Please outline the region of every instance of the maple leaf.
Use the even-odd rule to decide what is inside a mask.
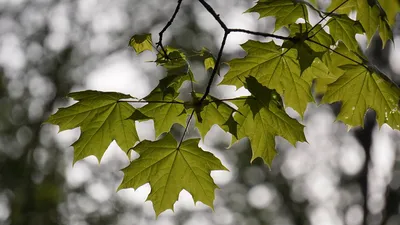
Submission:
[[[355,37],[356,34],[363,34],[364,30],[360,22],[350,19],[347,15],[341,14],[340,15],[336,14],[332,14],[331,17],[332,16],[327,23],[329,27],[330,34],[331,34],[335,41],[342,41],[349,50],[356,51],[358,52],[359,46]]]
[[[344,14],[349,14],[351,11],[356,9],[357,7],[357,0],[331,0],[331,3],[327,9],[328,12],[332,12],[334,10],[335,13]]]
[[[315,58],[322,57],[324,52],[328,51],[329,46],[334,44],[333,38],[322,29],[321,25],[316,25],[314,30],[310,24],[292,24],[289,28],[291,32],[290,36],[294,38],[292,40],[288,40],[283,43],[283,47],[288,48],[286,49],[294,48],[296,49],[301,70],[301,73],[311,65]]]
[[[388,39],[393,40],[393,34],[387,19],[386,15],[378,1],[356,0],[332,0],[332,3],[330,7],[328,7],[328,12],[333,10],[340,5],[343,4],[340,8],[334,11],[340,13],[349,13],[353,10],[357,10],[357,19],[363,27],[367,37],[368,41],[370,41],[373,35],[378,31],[382,41],[384,47]]]
[[[189,80],[194,81],[194,76],[190,68],[190,66],[184,53],[177,49],[171,47],[167,47],[166,50],[168,57],[166,57],[160,53],[157,54],[157,59],[155,62],[165,68],[167,72],[167,76],[161,80],[160,79],[159,85],[154,89],[160,89],[164,94],[164,96],[168,94],[174,95],[174,96],[178,94],[179,89],[185,81]]]
[[[202,138],[204,139],[204,137],[213,125],[217,125],[221,127],[225,131],[230,133],[235,136],[237,135],[237,124],[233,119],[233,115],[234,109],[230,106],[223,102],[215,98],[211,97],[207,97],[201,110],[199,114],[196,114],[197,122],[196,126],[198,129]],[[203,119],[199,120],[199,116]]]
[[[177,149],[177,143],[170,133],[163,138],[154,142],[145,140],[134,147],[133,150],[141,156],[132,162],[127,168],[123,169],[124,177],[119,189],[126,188],[137,188],[149,182],[152,190],[147,199],[153,202],[153,206],[157,216],[162,212],[168,209],[172,209],[174,204],[178,199],[179,194],[184,188],[192,195],[195,202],[200,201],[213,208],[214,192],[217,187],[210,175],[211,170],[227,170],[221,163],[212,153],[204,151],[198,147],[199,139],[190,139],[183,142]]]
[[[314,102],[311,92],[310,84],[300,76],[300,66],[298,61],[297,50],[293,49],[288,50],[276,45],[272,42],[264,43],[250,40],[240,46],[249,54],[244,59],[234,59],[228,63],[230,67],[230,69],[221,83],[222,84],[234,85],[239,88],[243,85],[242,81],[249,76],[253,76],[262,84],[271,89],[275,89],[280,94],[284,96],[285,105],[291,107],[301,115],[303,115],[308,102]]]
[[[186,113],[185,108],[183,102],[176,101],[176,96],[169,94],[165,95],[165,93],[161,89],[157,88],[148,96],[144,99],[152,103],[146,105],[138,110],[148,117],[154,119],[155,134],[157,138],[163,133],[169,131],[173,124],[178,123],[185,127],[186,121]]]
[[[276,155],[275,144],[275,136],[280,136],[286,139],[293,145],[298,141],[306,141],[303,131],[304,127],[297,120],[290,118],[285,112],[283,107],[273,97],[274,91],[263,86],[253,77],[248,77],[246,80],[247,87],[254,98],[249,98],[243,103],[238,105],[238,112],[234,116],[235,121],[238,123],[238,139],[248,137],[250,141],[253,154],[251,161],[258,157],[262,158],[269,166]]]
[[[302,18],[307,19],[308,13],[307,7],[298,1],[290,0],[278,0],[280,1],[272,0],[259,0],[255,6],[247,10],[246,12],[256,12],[260,14],[260,18],[271,16],[275,17],[276,21],[275,22],[275,31],[282,27],[282,26],[286,26],[294,23],[297,19]]]
[[[389,26],[393,26],[395,24],[396,20],[396,16],[400,11],[400,3],[399,1],[387,0],[379,0],[379,3],[383,10],[384,10]]]
[[[146,50],[152,51],[152,47],[153,49],[151,34],[143,34],[139,35],[136,35],[132,36],[129,42],[129,45],[136,51],[137,55]]]
[[[343,43],[344,42],[339,42],[335,49],[335,52],[329,51],[324,54],[321,59],[316,58],[310,67],[305,70],[302,74],[303,79],[308,81],[311,85],[314,80],[315,82],[314,89],[317,94],[321,94],[325,93],[328,84],[330,84],[337,80],[345,71],[340,66],[361,63],[363,62],[360,59],[350,52],[349,52],[347,48]]]
[[[369,108],[374,110],[376,113],[379,125],[386,123],[394,129],[399,129],[400,121],[399,103],[400,97],[400,89],[383,75],[373,69],[360,65],[345,65],[340,67],[346,72],[333,83],[329,85],[327,90],[322,100],[322,103],[331,103],[341,101],[342,105],[341,110],[337,118],[349,125],[354,126],[363,126],[363,120],[366,112]]]
[[[118,100],[132,98],[131,96],[119,93],[111,92],[101,92],[88,90],[87,91],[71,93],[67,96],[79,101],[73,105],[66,108],[61,108],[45,122],[54,124],[59,126],[61,131],[80,127],[81,133],[79,139],[72,145],[74,148],[74,163],[78,160],[82,159],[90,155],[94,155],[100,160],[105,151],[113,140],[116,140],[117,144],[125,151],[132,147],[139,139],[136,130],[134,120],[127,120],[136,110],[126,102],[121,102]],[[139,116],[141,114],[135,114]]]

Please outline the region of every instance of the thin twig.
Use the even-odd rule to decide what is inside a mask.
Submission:
[[[266,37],[270,37],[285,40],[291,40],[294,39],[290,37],[286,37],[269,33],[260,32],[247,30],[245,29],[228,29],[229,32],[238,32],[250,34],[260,36]]]
[[[309,41],[320,46],[332,51],[333,52],[353,62],[359,65],[364,67],[364,68],[368,69],[368,67],[362,63],[359,62],[339,52],[331,48],[313,40],[309,39],[308,41]]]
[[[206,9],[215,19],[220,25],[224,30],[226,33],[228,29],[226,25],[220,18],[219,14],[217,14],[214,10],[208,3],[203,0],[199,0],[199,1]]]
[[[192,112],[186,124],[186,126],[181,138],[179,143],[177,149],[179,149],[187,132],[188,127],[192,118],[194,114],[195,110],[192,110]]]
[[[321,28],[312,35],[306,39],[310,39],[317,35],[323,28],[324,30],[324,26],[325,27],[333,20],[329,20],[327,23],[322,26],[321,27]]]
[[[331,15],[338,9],[346,3],[349,1],[347,0],[346,0],[343,2],[335,8],[330,12],[324,16],[321,20],[310,29],[311,30],[307,32],[309,33],[314,29],[315,29],[316,26],[322,23],[322,21],[323,21],[328,17]]]
[[[225,101],[235,101],[242,100],[255,99],[255,98],[251,96],[246,96],[248,97],[241,97],[235,98],[225,99],[211,100],[210,103],[214,102]]]
[[[219,52],[216,60],[214,68],[209,79],[209,81],[205,91],[204,94],[200,100],[200,102],[203,102],[207,96],[210,92],[211,87],[213,82],[213,80],[219,68],[219,65],[221,60],[224,47],[225,46],[227,37],[229,33],[230,32],[226,31],[223,38]]]
[[[178,2],[174,12],[172,16],[165,26],[159,33],[159,40],[156,44],[156,46],[159,46],[161,48],[165,55],[165,59],[166,57],[168,60],[168,55],[162,43],[163,35],[166,30],[170,27],[180,9],[180,8],[182,1],[183,0],[178,0]]]

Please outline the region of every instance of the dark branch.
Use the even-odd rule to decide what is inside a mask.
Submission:
[[[220,18],[219,14],[217,14],[214,10],[208,3],[203,0],[199,0],[199,1],[206,9],[215,19],[220,25],[224,30],[226,33],[228,29],[226,25]]]
[[[310,33],[317,25],[321,24],[321,22],[325,20],[325,19],[331,15],[338,9],[346,3],[349,1],[347,0],[346,0],[343,2],[335,8],[330,12],[325,15],[319,22],[312,27],[308,33]]]
[[[244,29],[228,29],[229,32],[238,32],[250,34],[259,36],[268,37],[276,38],[284,40],[291,40],[294,38],[288,37],[286,37],[269,33],[260,32],[252,31]]]
[[[309,41],[320,46],[332,51],[333,52],[353,62],[359,65],[364,67],[364,68],[368,69],[368,67],[364,64],[357,61],[339,52],[329,47],[322,44],[311,39],[306,40]]]
[[[162,43],[163,35],[166,30],[170,27],[180,9],[180,8],[182,1],[183,0],[178,0],[178,2],[174,12],[172,16],[165,26],[159,33],[159,40],[156,44],[156,46],[159,46],[162,50],[166,58],[168,59],[168,55]]]
[[[219,52],[216,60],[214,69],[213,70],[209,79],[209,81],[205,91],[204,94],[200,100],[200,102],[203,102],[207,96],[210,92],[211,86],[213,82],[213,80],[218,70],[219,66],[219,65],[221,61],[223,50],[226,43],[226,40],[229,33],[229,30],[227,30],[224,35]]]

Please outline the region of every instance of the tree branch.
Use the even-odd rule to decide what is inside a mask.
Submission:
[[[206,2],[203,0],[199,0],[199,1],[206,9],[215,19],[220,25],[224,30],[226,33],[228,29],[226,25],[220,18],[219,14],[217,14],[213,8]]]
[[[224,35],[219,52],[216,60],[214,69],[213,70],[209,79],[209,81],[205,91],[204,94],[200,100],[200,102],[203,102],[209,93],[210,91],[213,80],[218,70],[219,66],[221,60],[224,47],[225,46],[227,37],[229,33],[229,31],[227,30]]]
[[[368,67],[364,64],[357,61],[339,52],[329,47],[319,43],[320,42],[317,42],[311,39],[307,39],[307,41],[309,41],[320,46],[332,51],[333,52],[353,62],[368,69]]]
[[[322,18],[321,19],[317,24],[312,27],[308,33],[309,33],[314,29],[316,29],[314,28],[328,17],[331,15],[338,9],[346,3],[349,1],[347,0],[346,0],[343,2],[335,8],[332,11],[328,13]]]
[[[174,12],[172,16],[165,26],[159,33],[159,40],[156,44],[157,48],[159,46],[162,50],[165,55],[165,59],[166,57],[168,60],[168,55],[162,43],[163,37],[164,32],[170,27],[180,9],[180,8],[182,1],[183,0],[178,0],[177,5]]]
[[[286,37],[269,33],[260,32],[247,30],[245,29],[228,29],[229,32],[238,32],[250,34],[260,36],[266,37],[270,37],[285,40],[291,40],[294,39],[290,37]]]

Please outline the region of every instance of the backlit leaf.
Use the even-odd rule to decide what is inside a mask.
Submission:
[[[260,18],[272,16],[276,18],[275,25],[275,31],[279,29],[284,26],[295,23],[297,19],[301,18],[308,19],[308,12],[306,6],[296,1],[292,0],[259,0],[255,6],[245,12],[256,12],[260,14]]]
[[[358,51],[359,47],[356,38],[355,40],[355,35],[358,34],[363,34],[364,32],[363,28],[359,22],[351,19],[346,15],[342,14],[338,15],[339,14],[333,14],[331,19],[328,22],[329,29],[330,33],[336,42],[337,41],[341,41],[345,44],[348,49],[354,51]]]
[[[80,127],[81,134],[78,140],[73,144],[74,150],[74,162],[91,155],[95,156],[100,160],[105,151],[113,140],[116,140],[117,144],[125,151],[132,147],[139,139],[136,130],[134,121],[128,119],[136,110],[126,102],[121,102],[118,100],[132,98],[131,96],[119,93],[109,92],[88,91],[69,93],[69,97],[79,101],[73,105],[66,108],[61,108],[45,122],[59,125],[61,131]]]
[[[271,89],[275,89],[280,94],[284,96],[285,105],[293,108],[302,116],[309,102],[313,102],[314,100],[311,94],[311,88],[309,83],[300,76],[300,66],[298,61],[297,50],[293,49],[287,50],[280,47],[271,42],[265,43],[250,40],[241,46],[248,54],[244,59],[234,59],[229,62],[230,69],[224,78],[221,84],[235,85],[238,88],[242,86],[246,77],[253,76],[263,85]]]
[[[146,50],[152,51],[153,46],[152,43],[151,34],[143,34],[141,35],[135,35],[131,37],[129,44],[136,52],[138,54]]]
[[[147,200],[152,201],[154,209],[157,215],[168,209],[172,209],[174,204],[178,199],[179,194],[184,188],[192,195],[195,202],[200,201],[213,208],[214,192],[217,187],[210,175],[211,170],[227,170],[221,163],[212,153],[204,151],[198,147],[199,139],[190,139],[183,142],[178,150],[177,143],[170,133],[163,138],[154,142],[145,140],[137,145],[132,149],[141,156],[134,160],[127,168],[123,169],[124,174],[124,178],[119,188],[137,188],[149,182],[152,190],[151,191]]]
[[[286,139],[291,143],[294,144],[298,141],[306,141],[303,131],[304,126],[294,119],[290,118],[285,112],[284,108],[277,101],[272,98],[274,91],[263,86],[253,77],[248,77],[246,80],[247,87],[254,98],[249,98],[243,103],[237,103],[240,113],[236,113],[234,117],[238,124],[238,139],[249,137],[253,154],[251,161],[258,157],[262,158],[264,162],[270,165],[276,154],[275,145],[275,137],[280,136]]]
[[[373,109],[376,113],[379,125],[386,123],[395,129],[399,129],[400,121],[399,103],[400,97],[400,91],[398,87],[387,79],[385,76],[377,72],[371,71],[360,65],[348,65],[340,67],[345,71],[340,78],[329,86],[323,98],[323,103],[331,103],[341,101],[342,103],[342,107],[338,117],[338,119],[352,126],[356,126],[363,125],[363,119],[368,108]]]

